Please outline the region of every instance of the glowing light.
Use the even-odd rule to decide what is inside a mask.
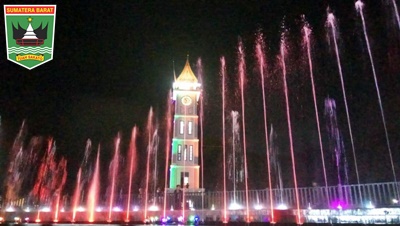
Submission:
[[[44,207],[39,211],[44,212],[51,212],[51,211],[50,207]]]
[[[371,201],[367,203],[365,207],[369,209],[371,209],[375,208],[375,207]]]
[[[40,219],[36,219],[35,222],[38,223],[42,221]]]
[[[23,210],[26,212],[30,212],[31,211],[30,207],[27,207]]]
[[[24,220],[27,222],[29,222],[30,218],[28,217],[27,216]]]
[[[263,208],[264,207],[260,204],[256,204],[254,207],[255,210],[262,210]]]
[[[15,212],[15,208],[11,206],[10,206],[6,208],[6,212]]]
[[[3,222],[4,220],[4,218],[2,217],[0,217],[0,222]]]
[[[183,216],[179,216],[178,219],[179,222],[183,222],[184,221],[184,217]]]
[[[286,204],[281,203],[281,205],[280,203],[277,207],[278,210],[287,210],[288,208]]]
[[[98,207],[95,208],[95,211],[98,212],[102,212],[103,211],[103,207],[98,206]]]
[[[162,218],[161,222],[162,220],[162,223],[166,223],[170,221],[172,219],[168,216],[163,218]]]
[[[85,212],[86,210],[84,207],[80,206],[79,207],[78,206],[76,210],[78,211],[76,212]]]
[[[116,206],[112,208],[112,211],[115,212],[122,212],[122,208],[117,206]]]
[[[215,205],[213,204],[212,203],[211,210],[215,210]]]
[[[17,223],[21,221],[21,218],[19,217],[14,217],[14,221]]]
[[[134,206],[133,208],[133,212],[134,210],[135,212],[139,211],[139,207],[138,206]]]
[[[398,204],[399,201],[396,199],[392,199],[392,201],[394,204]]]
[[[148,210],[151,211],[158,211],[159,209],[159,207],[155,205],[153,205],[149,207]]]
[[[231,203],[228,208],[230,210],[236,210],[243,209],[243,206],[239,205],[241,204],[235,203]]]

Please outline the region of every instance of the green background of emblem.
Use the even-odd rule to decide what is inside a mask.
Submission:
[[[16,29],[19,23],[22,28],[26,29],[28,26],[28,18],[31,17],[32,21],[31,23],[34,30],[40,26],[45,27],[48,23],[47,38],[45,41],[44,39],[44,44],[39,47],[48,47],[53,48],[54,20],[54,15],[41,15],[39,16],[35,15],[29,16],[31,15],[6,15],[7,41],[7,48],[14,47],[22,47],[17,45],[15,39],[13,39],[13,24]],[[12,53],[8,55],[9,60],[16,62],[17,64],[21,64],[29,68],[33,67],[48,61],[52,59],[52,54],[44,53],[44,61],[28,60],[20,61],[16,61],[16,53]],[[36,55],[36,53],[30,53]]]

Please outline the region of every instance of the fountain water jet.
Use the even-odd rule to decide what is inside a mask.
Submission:
[[[153,174],[153,181],[154,185],[153,190],[153,198],[155,195],[155,191],[157,175],[157,159],[155,158],[157,154],[158,138],[158,133],[156,128],[155,128],[153,120],[154,116],[153,110],[151,107],[148,115],[147,126],[147,134],[148,138],[147,151],[146,172],[146,177],[144,207],[144,220],[147,221],[148,205],[149,198],[150,176],[151,172],[150,172],[152,156],[154,156],[153,163],[154,163]],[[154,201],[153,204],[154,206]]]
[[[98,202],[98,197],[100,190],[100,145],[98,145],[98,148],[96,160],[94,172],[91,183],[89,188],[87,200],[87,206],[88,222],[94,222],[95,220],[95,212],[96,206]]]
[[[301,217],[300,206],[297,182],[296,168],[293,144],[292,132],[290,114],[288,91],[286,75],[286,64],[285,60],[286,48],[284,33],[282,35],[280,49],[281,59],[281,63],[283,74],[284,91],[285,95],[286,106],[286,110],[288,126],[289,137],[290,149],[292,163],[292,167],[294,184],[296,203],[297,213],[297,223],[301,225]]]
[[[325,161],[324,149],[323,148],[321,132],[320,125],[318,109],[317,104],[315,88],[313,70],[313,64],[312,60],[311,51],[310,40],[311,30],[307,22],[306,24],[306,21],[303,27],[303,36],[304,40],[303,41],[306,46],[307,52],[308,61],[309,63],[310,77],[312,88],[314,107],[317,126],[318,135],[320,148],[321,158],[322,163],[323,171],[325,186],[325,190],[327,201],[328,207],[330,202],[330,200],[329,202],[328,190],[328,183],[326,170]]]
[[[245,111],[245,100],[244,96],[245,76],[246,72],[245,71],[245,61],[244,48],[243,44],[241,40],[239,40],[238,49],[238,61],[239,79],[241,96],[242,112],[242,120],[243,134],[242,132],[243,140],[243,145],[244,167],[245,181],[246,203],[246,222],[250,222],[249,201],[248,175],[247,164],[247,155],[246,144]]]
[[[115,140],[115,147],[114,156],[110,165],[111,175],[111,189],[109,199],[109,204],[108,217],[107,221],[110,222],[112,221],[112,215],[114,204],[115,188],[117,184],[117,176],[119,168],[119,164],[120,140],[120,134],[118,134],[116,139]]]
[[[394,9],[395,15],[399,28],[400,31],[400,19],[398,10],[397,5],[395,1],[396,0],[392,0],[392,2]]]
[[[337,63],[339,71],[343,96],[345,107],[347,119],[347,121],[350,137],[353,155],[356,174],[357,180],[357,184],[361,184],[360,183],[357,160],[355,151],[351,124],[348,107],[346,94],[344,84],[343,74],[342,69],[339,51],[336,34],[337,31],[336,26],[336,22],[335,17],[332,13],[328,13],[327,24],[331,29],[331,33],[333,37],[334,45],[336,56]],[[359,191],[360,201],[362,198],[362,196],[360,188]]]
[[[366,43],[370,61],[374,79],[380,110],[382,120],[385,134],[386,142],[389,154],[392,172],[393,174],[394,182],[397,182],[397,180],[394,163],[393,160],[392,153],[390,145],[389,137],[386,124],[385,116],[382,104],[379,86],[378,87],[378,82],[376,74],[375,66],[372,54],[368,36],[363,10],[364,5],[362,1],[358,0],[355,4],[356,9],[359,13],[360,14],[363,27],[363,30]],[[398,197],[398,193],[396,196]],[[394,5],[396,5],[395,2]],[[397,11],[397,6],[396,9]]]
[[[222,78],[222,83],[221,81],[222,89],[221,87],[222,95],[222,135],[223,155],[223,201],[224,205],[223,212],[223,222],[227,224],[227,203],[226,190],[227,192],[226,185],[226,151],[225,124],[225,77],[226,73],[225,58],[221,56],[220,61],[221,65],[220,74]]]
[[[202,91],[200,93],[200,100],[199,98],[200,106],[199,116],[200,132],[200,158],[201,164],[200,162],[201,174],[201,188],[204,188],[204,171],[203,152],[204,143],[203,145],[204,138],[203,131],[204,110],[204,95]],[[197,63],[197,74],[199,79],[199,83],[202,84],[202,90],[204,90],[203,75],[203,69],[202,62],[201,58],[198,58]],[[202,192],[202,209],[204,209],[204,192]]]
[[[269,192],[270,200],[271,218],[271,222],[274,223],[275,219],[273,209],[274,204],[273,201],[272,187],[271,170],[270,157],[269,152],[268,131],[267,112],[266,103],[265,84],[264,77],[265,79],[264,71],[266,71],[266,67],[265,56],[264,52],[265,46],[263,39],[263,37],[261,33],[257,33],[256,46],[256,55],[258,62],[259,70],[261,78],[262,91],[263,103],[264,128],[265,138],[266,147],[267,165],[268,174]]]
[[[129,149],[129,157],[130,161],[129,166],[129,173],[128,196],[125,221],[128,222],[130,221],[130,207],[131,201],[132,181],[134,175],[135,175],[137,167],[137,153],[136,146],[137,130],[138,130],[136,126],[132,129],[131,139]]]
[[[172,100],[171,102],[172,95],[172,91],[170,90],[168,94],[167,106],[166,121],[166,129],[165,156],[166,154],[165,163],[165,176],[164,187],[163,202],[163,219],[166,220],[167,218],[167,213],[166,215],[167,207],[167,197],[168,179],[167,181],[168,176],[169,160],[170,158],[171,144],[169,143],[171,139],[172,126],[171,121],[172,123]]]

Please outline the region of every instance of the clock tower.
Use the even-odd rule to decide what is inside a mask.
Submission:
[[[169,187],[174,188],[178,185],[184,186],[189,186],[189,189],[199,189],[200,187],[199,183],[200,179],[199,152],[198,125],[199,120],[197,104],[200,96],[201,89],[201,85],[190,67],[188,58],[184,67],[180,75],[175,80],[173,84],[173,91],[172,96],[175,106],[173,129],[172,148]]]

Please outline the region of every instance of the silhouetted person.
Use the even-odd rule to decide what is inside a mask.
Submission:
[[[177,184],[176,189],[174,192],[174,201],[175,201],[174,205],[174,209],[178,210],[181,209],[182,205],[182,191],[179,184],[178,186]]]

